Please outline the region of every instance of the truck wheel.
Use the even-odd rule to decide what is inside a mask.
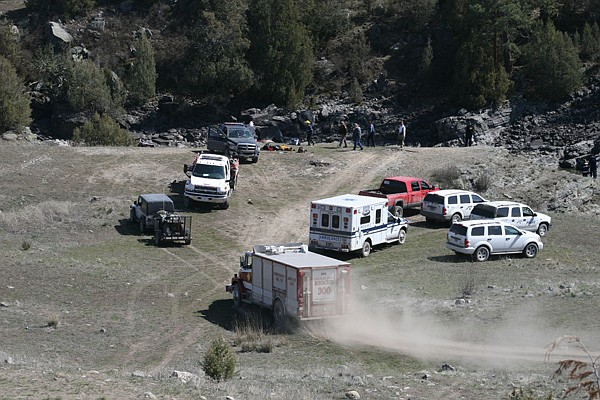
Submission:
[[[239,284],[236,284],[233,289],[233,301],[234,307],[241,307],[242,303],[242,299],[241,290],[239,286]]]
[[[156,231],[154,237],[154,243],[156,246],[160,246],[161,242],[162,234],[162,229],[161,231],[160,229]]]
[[[227,202],[222,203],[219,205],[220,209],[223,209],[224,210],[229,208],[229,201],[225,201]]]
[[[405,229],[400,229],[400,231],[398,235],[398,244],[404,244],[406,240],[406,237],[407,233]]]
[[[134,209],[130,209],[130,213],[129,220],[131,223],[135,223],[136,222],[135,215],[135,211]]]
[[[487,261],[489,259],[490,253],[488,248],[484,246],[479,246],[481,247],[478,247],[473,255],[475,260],[481,262]]]
[[[538,246],[534,243],[529,243],[525,248],[523,252],[523,253],[526,258],[533,258],[537,255],[538,251]]]
[[[193,206],[194,201],[188,198],[188,197],[184,195],[183,198],[183,203],[185,208],[191,209]]]
[[[361,253],[362,257],[368,257],[371,251],[371,244],[367,239],[363,244],[361,251]]]
[[[456,223],[461,222],[462,218],[460,214],[456,213],[452,215],[451,220],[451,224],[452,224]]]
[[[394,205],[392,214],[398,217],[403,217],[403,209],[402,205]]]
[[[547,235],[548,229],[548,225],[544,223],[541,223],[538,227],[537,232],[540,237],[543,237]]]
[[[276,299],[273,305],[273,314],[274,322],[276,330],[280,331],[284,331],[286,327],[286,319],[285,310],[281,301]]]
[[[258,161],[258,157],[253,157],[252,159],[252,163],[257,163]]]
[[[142,216],[139,221],[139,227],[140,235],[143,235],[145,233],[146,229],[144,217]]]

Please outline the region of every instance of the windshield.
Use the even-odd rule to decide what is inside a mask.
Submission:
[[[253,136],[252,132],[248,129],[242,129],[244,128],[237,129],[233,128],[228,128],[228,137],[231,138],[253,138]]]
[[[192,175],[196,177],[211,179],[225,179],[225,170],[224,166],[212,165],[200,164],[196,164],[193,170]]]

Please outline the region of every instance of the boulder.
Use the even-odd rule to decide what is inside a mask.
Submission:
[[[73,35],[69,34],[65,27],[61,24],[57,22],[52,22],[52,21],[47,24],[46,34],[49,40],[53,43],[57,45],[66,45],[70,44],[73,40]]]

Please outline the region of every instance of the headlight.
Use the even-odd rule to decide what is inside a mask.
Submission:
[[[192,191],[194,190],[194,185],[191,184],[191,180],[187,180],[189,181],[186,181],[185,186],[185,190]]]

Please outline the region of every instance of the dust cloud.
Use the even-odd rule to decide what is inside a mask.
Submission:
[[[407,300],[398,302],[401,310],[392,312],[378,312],[379,306],[371,306],[367,304],[353,305],[353,311],[348,318],[325,321],[322,334],[331,340],[345,346],[372,346],[388,351],[411,356],[420,360],[440,362],[462,362],[484,367],[523,367],[539,365],[547,361],[553,363],[563,359],[579,359],[586,361],[584,352],[573,347],[562,346],[552,351],[550,359],[546,357],[549,344],[566,334],[578,334],[584,341],[595,336],[563,330],[559,327],[550,327],[544,319],[540,317],[533,303],[525,305],[491,321],[482,321],[469,315],[464,321],[451,322],[436,320],[435,316],[413,311],[414,301]]]

